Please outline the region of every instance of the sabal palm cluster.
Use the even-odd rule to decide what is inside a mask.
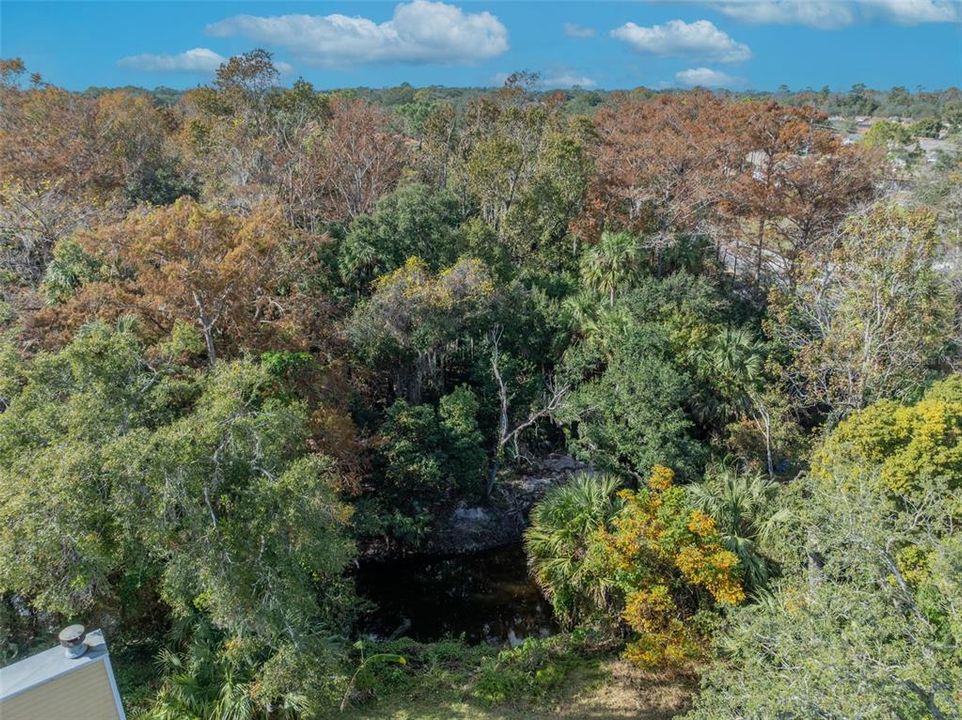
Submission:
[[[724,328],[706,346],[695,349],[689,355],[699,375],[714,378],[716,386],[727,389],[724,393],[717,396],[700,398],[696,403],[698,414],[705,419],[709,418],[732,419],[750,407],[754,397],[759,394],[764,375],[765,349],[749,330],[742,328]]]
[[[615,494],[619,486],[619,480],[612,475],[583,473],[573,477],[567,484],[551,489],[531,513],[531,524],[525,535],[525,542],[532,574],[553,607],[562,625],[568,626],[590,615],[592,611],[606,606],[608,585],[603,576],[595,573],[588,552],[592,537],[601,529],[606,527],[620,507],[620,501]]]
[[[627,232],[612,233],[605,231],[597,244],[586,251],[582,261],[582,278],[587,286],[599,294],[607,297],[610,305],[614,305],[615,298],[618,291],[630,285],[640,274],[643,262],[642,246],[637,237]]]
[[[738,556],[743,569],[746,588],[753,592],[765,588],[775,569],[775,565],[765,554],[763,548],[777,526],[787,520],[786,510],[777,508],[778,484],[758,474],[752,473],[740,473],[730,468],[724,468],[707,478],[704,482],[690,485],[687,489],[692,504],[713,518],[722,537],[723,545]]]

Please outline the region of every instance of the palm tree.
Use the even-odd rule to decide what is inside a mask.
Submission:
[[[531,512],[531,524],[525,534],[525,543],[531,572],[563,625],[569,626],[578,619],[607,604],[607,582],[593,574],[587,555],[591,538],[598,529],[606,527],[621,505],[615,494],[619,486],[619,480],[611,475],[579,473],[564,485],[551,489]]]
[[[626,232],[612,233],[605,231],[597,244],[586,251],[582,261],[582,277],[586,285],[600,294],[608,295],[609,305],[614,305],[617,290],[634,281],[640,273],[642,262],[642,248],[636,237]]]
[[[694,350],[690,357],[702,377],[711,378],[714,386],[725,389],[717,398],[710,395],[701,397],[695,404],[703,419],[717,418],[724,421],[747,415],[755,422],[765,441],[767,471],[770,479],[774,479],[773,434],[771,405],[763,389],[765,357],[766,351],[764,344],[758,341],[750,331],[744,328],[726,328],[716,335],[706,347]]]
[[[778,484],[758,474],[739,473],[729,468],[724,468],[703,482],[687,486],[687,491],[693,504],[714,519],[725,547],[737,555],[745,572],[745,585],[750,590],[760,590],[765,587],[774,569],[774,564],[762,551],[776,527],[787,519],[787,510],[777,508]]]
[[[743,391],[754,387],[763,370],[764,362],[764,349],[749,330],[742,328],[725,328],[715,339],[710,350],[710,362],[718,372],[722,373]]]
[[[690,356],[702,377],[712,378],[714,384],[727,390],[725,397],[720,399],[719,404],[710,410],[726,418],[733,417],[751,405],[751,396],[757,392],[764,368],[764,348],[746,328],[724,328],[705,346],[693,350]]]
[[[202,622],[195,625],[193,634],[186,638],[188,622],[176,623],[171,636],[184,638],[180,652],[167,648],[162,649],[157,660],[158,668],[164,679],[159,688],[152,707],[144,716],[152,720],[182,720],[186,718],[201,720],[251,720],[262,716],[262,710],[253,698],[254,682],[254,662],[243,653],[226,652],[222,638],[209,624]],[[294,712],[282,712],[277,717],[295,717]]]

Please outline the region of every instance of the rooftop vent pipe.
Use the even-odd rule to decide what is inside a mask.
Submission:
[[[75,659],[83,656],[87,649],[85,642],[86,635],[84,625],[76,624],[65,628],[59,633],[58,638],[61,646],[65,647],[65,656],[71,659]]]

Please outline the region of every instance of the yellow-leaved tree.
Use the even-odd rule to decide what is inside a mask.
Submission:
[[[715,521],[702,511],[692,508],[682,487],[673,484],[674,471],[662,466],[654,466],[646,489],[620,492],[625,507],[613,518],[611,531],[601,530],[595,552],[602,551],[625,600],[621,617],[637,635],[628,645],[625,657],[646,667],[681,663],[701,655],[707,640],[703,614],[718,605],[737,605],[745,599],[738,556],[723,547]]]
[[[532,524],[526,534],[526,547],[533,573],[564,625],[596,625],[619,637],[627,627],[631,634],[625,657],[644,667],[681,666],[704,655],[718,607],[739,604],[745,599],[742,569],[737,554],[725,548],[714,519],[695,507],[684,487],[675,485],[673,470],[655,465],[645,488],[615,493],[617,481],[606,475],[582,475],[548,493],[531,514]]]

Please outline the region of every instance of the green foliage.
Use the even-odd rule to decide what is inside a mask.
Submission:
[[[73,617],[107,611],[121,616],[148,611],[157,599],[194,627],[209,625],[218,645],[244,652],[243,670],[250,678],[277,665],[287,643],[296,645],[300,654],[318,633],[339,631],[348,617],[352,594],[341,575],[354,550],[344,531],[351,512],[338,498],[336,473],[329,459],[305,453],[306,419],[303,406],[273,397],[268,372],[250,362],[220,363],[201,377],[174,365],[149,363],[130,323],[114,331],[103,325],[87,325],[62,352],[38,355],[21,367],[22,378],[0,418],[0,592],[17,594],[34,609]],[[257,695],[230,665],[230,677],[206,679],[207,691],[255,710],[278,700]],[[202,660],[191,673],[219,673],[216,667]]]
[[[597,627],[611,636],[619,634],[621,621],[634,635],[625,656],[642,667],[677,666],[702,655],[705,638],[717,623],[713,605],[736,605],[744,599],[739,557],[723,547],[723,537],[712,518],[696,509],[685,489],[672,485],[672,471],[656,465],[646,488],[638,492],[625,490],[615,495],[618,483],[611,477],[583,475],[549,492],[532,512],[531,523],[524,540],[532,571],[563,623]]]
[[[598,466],[644,478],[655,464],[674,466],[683,477],[700,476],[706,448],[698,439],[700,423],[716,422],[748,409],[750,393],[757,386],[762,351],[745,331],[725,328],[733,313],[722,291],[706,279],[679,273],[660,279],[645,277],[608,307],[599,304],[594,296],[581,296],[570,303],[580,341],[572,344],[565,353],[561,369],[575,389],[557,417],[570,428],[569,447],[590,456]]]
[[[164,159],[157,164],[143,168],[139,175],[131,178],[125,190],[126,198],[132,203],[142,202],[152,205],[167,205],[172,204],[181,197],[187,196],[196,200],[200,197],[200,188],[197,179],[185,176],[175,159]]]
[[[383,468],[383,492],[397,507],[412,515],[452,496],[470,497],[479,495],[484,477],[486,456],[481,444],[482,437],[477,424],[478,401],[468,386],[462,386],[441,399],[438,412],[431,405],[412,405],[404,400],[397,400],[388,410],[385,422],[380,429],[383,439],[378,456]]]
[[[297,78],[290,88],[284,88],[273,94],[270,99],[273,108],[277,110],[280,117],[287,125],[296,127],[298,123],[306,119],[323,122],[330,120],[331,115],[330,98],[328,94],[316,91],[313,85],[302,78]]]
[[[590,655],[590,634],[583,631],[546,638],[528,638],[519,646],[501,651],[496,657],[486,659],[481,665],[472,695],[485,703],[498,704],[522,699],[528,703],[540,701],[564,688],[572,672],[586,664],[585,655]]]
[[[45,273],[42,287],[49,302],[57,303],[63,302],[73,295],[78,288],[87,283],[101,279],[103,265],[98,259],[87,253],[81,245],[72,238],[66,238],[54,247],[52,260],[48,265]]]
[[[943,125],[942,121],[936,117],[924,118],[914,123],[910,127],[910,131],[914,137],[938,138]]]
[[[247,362],[220,365],[202,381],[201,394],[191,413],[156,430],[152,435],[137,433],[123,440],[110,460],[124,487],[120,501],[133,511],[144,497],[150,514],[140,531],[149,547],[168,547],[176,537],[176,553],[165,552],[161,594],[174,609],[186,615],[196,608],[209,616],[215,625],[240,635],[261,634],[270,637],[318,623],[325,616],[334,621],[350,597],[339,577],[353,550],[341,533],[350,513],[336,498],[334,469],[329,459],[303,454],[307,423],[301,407],[264,396],[267,377],[261,369]],[[325,584],[324,606],[317,605],[316,583]]]
[[[394,653],[383,652],[365,655],[365,644],[362,640],[355,643],[355,649],[359,650],[361,654],[359,665],[350,680],[341,701],[339,708],[342,713],[345,709],[357,684],[362,683],[370,676],[375,668],[389,664],[406,665],[407,661],[404,656]]]
[[[873,124],[865,134],[862,142],[871,147],[880,147],[893,149],[909,145],[914,139],[911,128],[900,123],[887,120],[881,120]]]
[[[898,461],[912,440],[884,443],[892,424],[881,422],[885,416],[897,416],[900,409],[885,401],[853,416],[836,430],[818,451],[812,474],[795,480],[783,503],[792,521],[779,526],[771,545],[779,549],[784,577],[775,584],[771,598],[737,611],[719,644],[720,662],[707,676],[691,718],[768,718],[788,710],[802,717],[926,718],[955,716],[962,687],[961,637],[958,619],[962,588],[957,581],[960,558],[959,525],[962,497],[959,493],[959,471],[950,465],[904,482],[891,482],[902,470]],[[921,408],[959,390],[955,380],[915,406]],[[937,464],[944,448],[938,443],[919,455]]]
[[[413,501],[420,498],[432,498],[445,490],[444,481],[447,477],[444,473],[443,435],[434,408],[429,405],[412,405],[400,398],[389,408],[386,420],[381,429],[384,440],[380,453],[385,465],[384,475],[387,492],[395,499]]]
[[[156,415],[150,399],[169,378],[151,373],[142,362],[140,345],[130,331],[115,332],[102,325],[87,326],[61,354],[41,354],[22,366],[19,385],[7,399],[8,407],[0,416],[0,513],[3,519],[0,534],[0,587],[26,596],[36,608],[74,616],[114,602],[116,574],[137,573],[145,560],[141,547],[124,531],[125,517],[115,512],[114,495],[119,484],[106,466],[113,445],[127,433],[152,422]]]
[[[570,447],[607,469],[642,476],[656,464],[675,463],[686,474],[696,474],[704,451],[690,435],[693,425],[685,410],[685,404],[691,395],[690,378],[673,363],[667,334],[661,327],[636,323],[617,310],[600,320],[606,325],[600,336],[570,350],[565,358],[564,369],[567,375],[576,379],[576,388],[559,414],[559,419],[571,426]]]
[[[408,638],[402,638],[394,641],[374,643],[364,641],[359,649],[355,643],[355,655],[353,659],[359,667],[363,661],[362,653],[384,654],[406,658],[406,664],[380,662],[370,665],[357,677],[356,688],[352,702],[357,705],[407,693],[421,695],[453,689],[457,692],[463,692],[466,685],[472,682],[481,664],[499,652],[488,645],[468,645],[456,639],[444,639],[429,643],[419,643]]]
[[[509,253],[518,261],[544,269],[575,268],[577,242],[569,233],[569,226],[582,208],[585,191],[590,180],[591,160],[587,150],[587,143],[578,128],[552,132],[544,139],[529,184],[514,202],[504,221],[504,233]]]
[[[22,374],[23,370],[23,361],[12,333],[0,330],[0,413],[7,408],[13,395],[18,392],[24,379]],[[0,314],[4,307],[0,306]]]
[[[525,533],[525,547],[532,573],[553,608],[557,618],[565,625],[598,619],[598,611],[606,609],[607,586],[597,575],[588,556],[589,546],[599,530],[606,528],[622,504],[614,495],[620,483],[614,476],[605,475],[579,474],[565,484],[551,489],[532,510],[529,527]]]
[[[754,398],[761,392],[765,359],[765,349],[746,328],[723,328],[703,344],[692,347],[690,354],[695,371],[708,391],[702,395],[700,411],[704,416],[723,421],[737,418],[743,412],[752,408]]]
[[[340,274],[346,285],[366,292],[374,278],[397,269],[410,257],[419,257],[435,270],[454,263],[461,251],[458,226],[462,218],[456,199],[448,193],[432,193],[425,185],[404,185],[380,200],[372,214],[360,216],[353,221],[345,238],[340,245],[338,262]]]
[[[714,520],[724,546],[737,555],[744,574],[745,588],[752,593],[764,590],[776,570],[775,564],[765,553],[765,545],[780,524],[788,521],[788,513],[777,508],[779,485],[757,474],[741,473],[729,468],[723,468],[718,472],[710,474],[704,482],[690,484],[686,489],[692,504]]]
[[[614,305],[616,295],[621,289],[629,288],[638,277],[642,268],[642,249],[638,238],[627,232],[613,233],[605,231],[596,245],[589,248],[582,255],[581,277],[585,287],[608,299],[609,305]]]
[[[263,717],[265,712],[286,720],[323,717],[336,700],[341,689],[340,677],[344,669],[342,649],[327,638],[315,636],[302,638],[295,644],[289,641],[270,647],[253,638],[229,638],[206,623],[201,621],[184,625],[185,635],[172,637],[172,644],[159,653],[156,664],[163,678],[152,702],[146,711],[137,717],[143,720],[180,720],[187,718],[202,720],[242,720]]]
[[[440,361],[462,341],[468,342],[479,336],[490,320],[495,298],[495,287],[486,267],[476,259],[463,259],[436,274],[421,259],[412,257],[400,268],[377,279],[373,296],[356,307],[348,324],[348,336],[363,359],[389,375],[396,394],[418,403],[426,385],[436,385]]]
[[[463,714],[467,717],[499,717],[521,718],[540,717],[570,698],[573,683],[596,685],[606,674],[600,663],[608,657],[610,646],[605,639],[590,631],[578,630],[545,638],[529,638],[515,648],[503,649],[485,644],[469,645],[457,640],[445,639],[430,643],[419,643],[409,639],[377,643],[364,642],[363,656],[384,655],[389,658],[404,657],[405,664],[390,661],[372,663],[359,674],[350,701],[358,710],[349,717],[428,717],[439,719]],[[354,661],[357,665],[363,662],[361,651],[356,650]],[[392,709],[400,705],[404,709],[392,714]]]
[[[447,462],[450,472],[461,492],[468,496],[474,495],[481,490],[486,464],[486,454],[482,444],[483,438],[478,422],[479,403],[474,393],[468,385],[461,385],[449,394],[442,397],[439,403],[438,415],[441,427],[446,436]]]
[[[314,357],[309,352],[273,351],[261,353],[260,364],[271,376],[285,380],[289,380],[300,371],[310,367],[315,363]]]
[[[155,346],[154,351],[161,357],[171,362],[186,363],[191,360],[196,360],[204,355],[206,350],[202,333],[196,325],[179,319],[173,323],[169,337]]]

